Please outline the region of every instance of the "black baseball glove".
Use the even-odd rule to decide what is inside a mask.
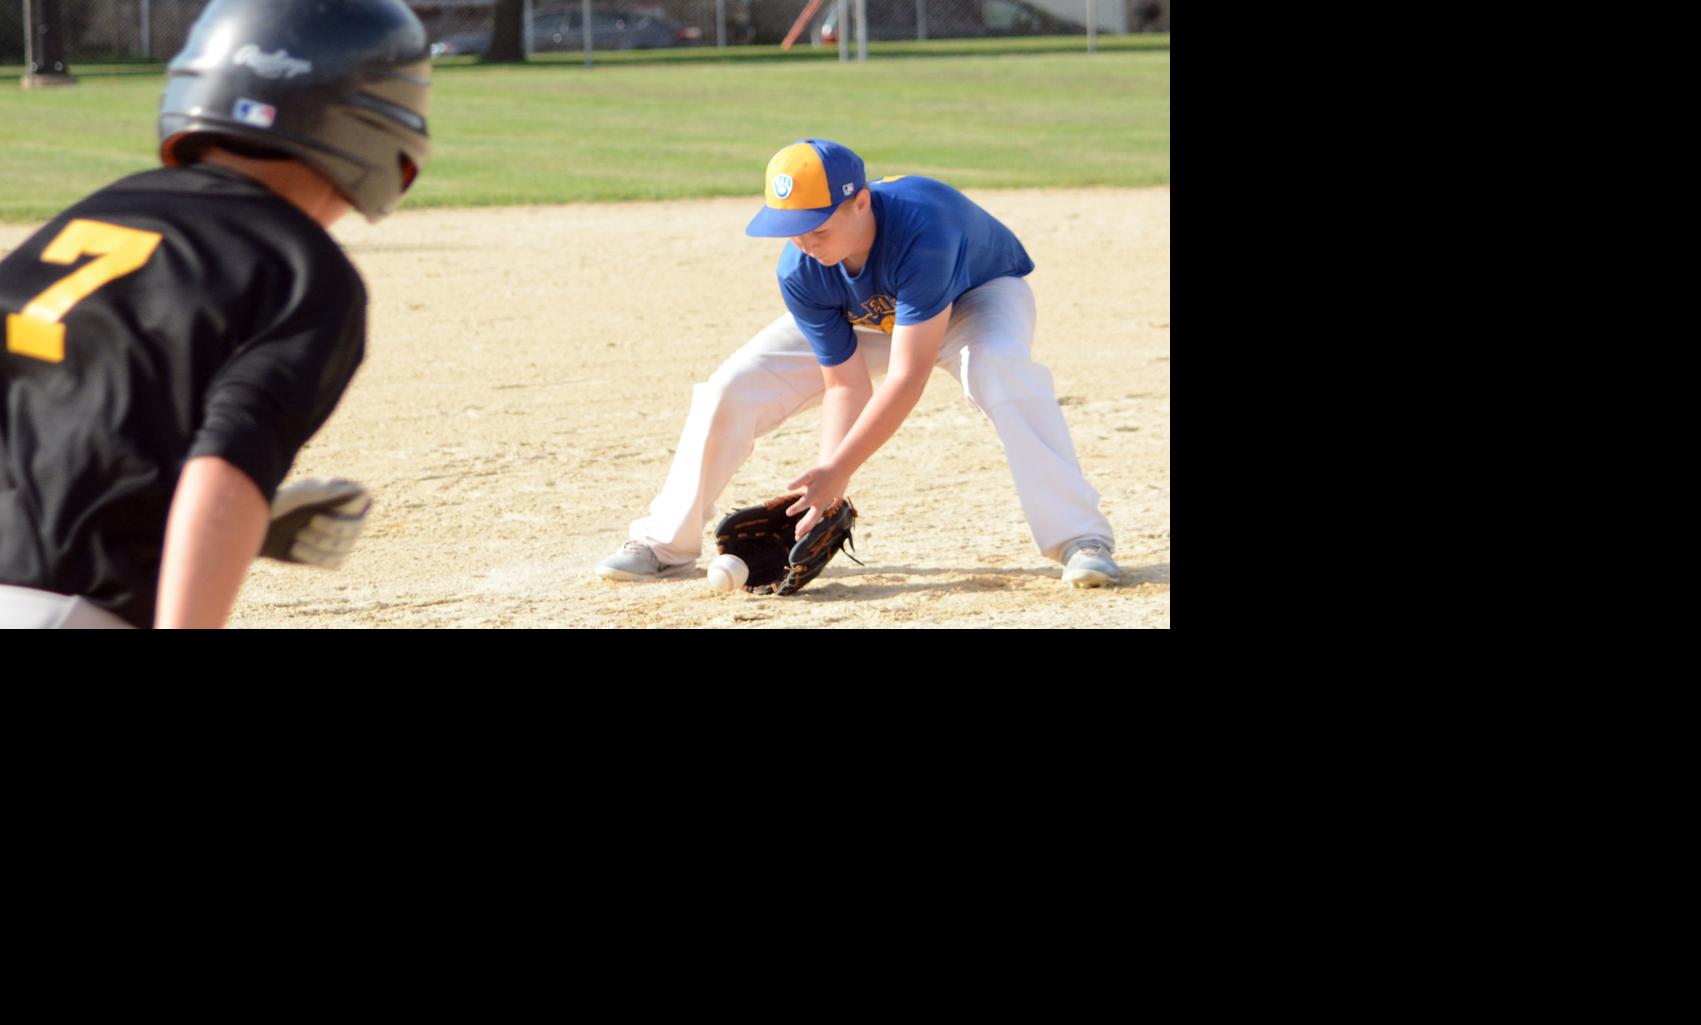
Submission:
[[[791,595],[815,578],[847,543],[854,550],[851,528],[857,513],[848,499],[837,500],[803,539],[794,541],[796,527],[804,514],[790,516],[784,511],[800,497],[795,493],[729,513],[716,528],[717,553],[737,555],[750,569],[743,590],[755,594]],[[852,554],[846,556],[861,565]]]

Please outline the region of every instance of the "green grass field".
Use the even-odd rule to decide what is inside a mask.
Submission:
[[[917,173],[940,177],[960,187],[1156,185],[1169,183],[1169,36],[1104,37],[1098,53],[1087,54],[1080,38],[874,44],[868,63],[839,65],[831,52],[801,50],[776,60],[777,47],[684,50],[598,56],[598,67],[586,70],[579,55],[549,55],[522,66],[482,66],[454,59],[436,67],[432,103],[433,160],[406,203],[410,206],[467,206],[745,195],[759,191],[760,169],[776,148],[804,135],[835,138],[861,153],[871,174]],[[0,125],[6,126],[6,145],[0,147],[0,221],[40,221],[118,176],[154,166],[155,124],[163,70],[157,64],[73,68],[82,78],[75,87],[25,91],[0,76]]]

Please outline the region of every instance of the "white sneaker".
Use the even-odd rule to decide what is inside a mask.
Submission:
[[[634,541],[627,541],[620,550],[600,563],[597,568],[598,577],[608,580],[631,581],[654,579],[693,565],[694,563],[663,565],[649,545]]]
[[[1120,582],[1120,571],[1103,542],[1092,538],[1072,542],[1064,551],[1065,568],[1062,578],[1064,582],[1079,588],[1099,587]]]

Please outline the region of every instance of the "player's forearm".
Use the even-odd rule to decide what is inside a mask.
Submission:
[[[913,375],[891,373],[872,395],[828,462],[847,479],[892,437],[918,402],[928,380],[927,373]]]
[[[190,460],[180,477],[169,515],[158,591],[155,625],[161,628],[218,628],[226,622],[249,566],[258,552],[269,521],[269,507],[258,487],[245,473],[223,459],[209,456]]]
[[[873,386],[865,379],[860,386],[828,387],[823,395],[819,462],[823,464],[829,461],[838,450],[868,404],[873,394]]]
[[[917,324],[898,325],[893,332],[887,376],[863,410],[839,447],[827,463],[845,482],[870,457],[893,436],[919,400],[940,353],[953,307],[949,305],[927,321]]]

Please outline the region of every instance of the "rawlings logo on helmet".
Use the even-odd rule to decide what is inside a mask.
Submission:
[[[282,77],[289,78],[312,71],[312,63],[291,57],[287,51],[281,49],[275,53],[267,54],[252,43],[239,48],[232,58],[232,63],[249,67],[257,74],[269,79]]]
[[[773,180],[773,191],[778,199],[786,199],[791,193],[793,186],[793,180],[789,175],[781,174],[775,176]]]

